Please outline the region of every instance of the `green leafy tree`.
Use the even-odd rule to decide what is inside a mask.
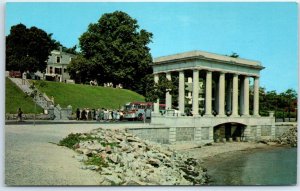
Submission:
[[[72,46],[74,47],[68,48],[66,47],[61,44],[60,42],[53,39],[54,47],[54,49],[59,50],[60,48],[61,47],[62,47],[62,51],[68,53],[76,55],[80,54],[79,53],[77,50],[77,45]]]
[[[158,99],[164,101],[165,99],[166,92],[170,92],[171,95],[174,95],[176,90],[175,84],[171,81],[168,80],[164,75],[160,75],[159,78],[159,83],[154,83],[154,77],[151,73],[151,75],[147,75],[147,81],[149,82],[151,82],[146,85],[146,98],[145,96],[146,101],[153,102],[154,102]]]
[[[284,92],[279,95],[280,99],[280,105],[282,109],[284,112],[288,112],[288,117],[290,122],[291,112],[295,112],[297,104],[297,93],[296,91],[292,89],[288,89],[288,90]]]
[[[24,24],[19,24],[11,27],[10,34],[6,38],[6,70],[18,70],[22,72],[25,71],[36,72],[37,70],[44,71],[47,65],[46,61],[51,51],[56,46],[51,38],[52,34],[48,34],[44,31],[36,27],[27,28]]]
[[[67,68],[67,70],[71,78],[75,80],[78,83],[84,83],[91,78],[91,71],[94,71],[93,65],[89,63],[90,62],[81,55],[79,55],[71,61]]]
[[[124,88],[131,89],[139,93],[145,94],[145,76],[152,73],[152,69],[150,65],[152,59],[148,45],[151,42],[152,34],[143,29],[139,30],[139,26],[136,19],[131,18],[128,14],[120,11],[114,11],[116,12],[104,14],[97,23],[90,24],[87,31],[81,35],[79,39],[80,45],[83,55],[89,62],[95,70],[95,71],[90,74],[101,83],[110,82],[117,84],[122,83]]]

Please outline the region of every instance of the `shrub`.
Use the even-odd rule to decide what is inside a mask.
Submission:
[[[85,164],[88,165],[95,165],[101,167],[108,167],[108,165],[101,157],[94,154],[90,157],[89,157],[87,161],[85,161]]]
[[[81,141],[79,140],[83,140],[79,137],[82,135],[78,133],[74,134],[72,133],[70,134],[65,138],[61,140],[60,141],[58,145],[61,146],[65,146],[69,148],[73,149],[73,146],[78,143]]]

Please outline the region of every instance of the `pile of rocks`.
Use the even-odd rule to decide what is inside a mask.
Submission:
[[[293,147],[297,147],[297,126],[290,128],[289,130],[284,133],[278,138],[276,139],[277,143],[282,144],[288,144],[292,146]]]
[[[123,130],[106,130],[101,128],[92,131],[88,134],[81,134],[81,138],[84,140],[74,146],[75,151],[79,153],[76,157],[79,161],[87,161],[92,157],[99,157],[107,165],[86,165],[81,168],[87,169],[96,170],[103,176],[101,176],[100,185],[199,185],[206,184],[208,180],[208,177],[205,169],[200,166],[201,161],[178,153],[170,149],[169,147],[144,140],[142,140],[134,135],[130,134]]]

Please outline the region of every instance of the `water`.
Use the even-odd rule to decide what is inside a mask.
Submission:
[[[226,158],[222,157],[218,159],[213,159],[207,163],[208,173],[211,177],[213,182],[210,183],[210,185],[295,185],[297,181],[297,148],[277,148],[270,150],[261,150],[249,153],[240,151],[240,152],[232,154],[232,156]]]

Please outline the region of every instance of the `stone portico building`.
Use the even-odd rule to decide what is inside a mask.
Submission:
[[[261,138],[274,138],[275,134],[275,119],[271,114],[268,118],[259,116],[259,85],[260,71],[264,68],[260,62],[256,61],[226,56],[200,51],[192,51],[188,52],[156,58],[152,64],[155,83],[159,83],[159,75],[165,75],[168,80],[171,80],[172,75],[178,75],[179,83],[178,90],[178,108],[180,114],[176,115],[167,111],[167,115],[161,115],[159,111],[159,99],[154,105],[154,110],[152,114],[151,125],[157,128],[169,128],[168,143],[184,141],[191,141],[201,143],[206,143],[211,142],[217,138],[223,138],[237,140],[240,138],[246,140],[258,140]],[[191,110],[192,116],[185,116],[185,110],[186,104],[185,97],[186,93],[185,84],[187,77],[192,77],[192,105]],[[204,90],[204,104],[202,110],[199,107],[199,79],[203,80]],[[172,95],[166,93],[165,103],[167,109],[172,109]],[[253,102],[250,103],[250,82],[253,82]],[[253,109],[249,110],[251,105]]]

